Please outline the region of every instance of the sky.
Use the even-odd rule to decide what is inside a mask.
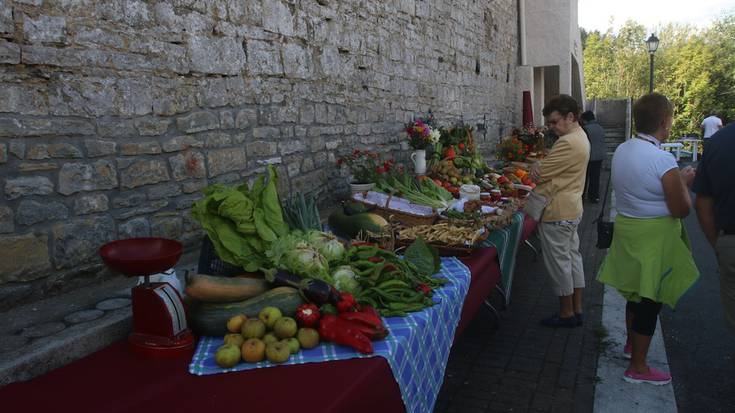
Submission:
[[[598,30],[604,32],[610,26],[609,21],[611,16],[615,19],[612,27],[616,30],[629,19],[634,20],[643,25],[650,31],[654,31],[660,26],[669,23],[683,23],[690,24],[700,27],[706,27],[715,19],[727,13],[735,13],[735,0],[619,0],[615,1],[603,0],[579,0],[579,11],[578,22],[579,26],[588,30]]]

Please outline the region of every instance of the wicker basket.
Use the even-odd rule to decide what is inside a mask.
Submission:
[[[223,261],[217,256],[215,248],[208,235],[203,237],[197,269],[198,273],[211,275],[224,276],[228,277],[243,274],[244,272],[243,268],[232,265]]]
[[[474,246],[466,246],[450,245],[440,242],[427,242],[427,244],[437,249],[440,256],[447,256],[464,257],[470,255],[478,248],[479,248],[489,235],[491,231],[485,231],[485,233],[479,237]],[[395,242],[398,247],[407,247],[415,240],[407,239],[400,239]]]
[[[437,213],[434,209],[432,215],[418,215],[410,213],[389,208],[392,195],[388,195],[386,206],[383,206],[365,202],[358,199],[352,198],[353,202],[361,203],[368,207],[373,208],[371,212],[381,216],[390,222],[397,222],[408,227],[422,225],[430,225],[434,223],[438,217]]]

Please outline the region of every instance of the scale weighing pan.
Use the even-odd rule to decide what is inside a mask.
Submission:
[[[135,238],[113,241],[101,247],[99,253],[106,265],[113,270],[130,277],[145,276],[145,283],[132,288],[133,329],[129,337],[129,342],[134,352],[149,357],[176,357],[188,354],[193,350],[194,338],[187,324],[185,307],[177,290],[167,282],[149,282],[149,275],[161,273],[175,266],[182,254],[182,244],[177,241],[163,238],[147,237],[149,238]]]

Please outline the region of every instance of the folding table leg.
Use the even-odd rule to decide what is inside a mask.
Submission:
[[[540,251],[531,243],[529,239],[527,239],[523,242],[530,248],[531,248],[534,254],[534,258],[533,259],[535,263],[537,261],[540,254]]]
[[[487,298],[484,302],[485,306],[489,308],[492,312],[496,319],[496,322],[500,323],[499,322],[502,318],[502,316],[492,304],[492,302],[491,304]]]

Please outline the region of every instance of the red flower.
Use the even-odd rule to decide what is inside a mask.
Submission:
[[[379,174],[384,174],[386,172],[386,168],[382,166],[376,168],[376,172]]]
[[[353,152],[353,155],[357,155],[360,154],[360,150],[359,149],[355,149]]]
[[[340,157],[337,161],[337,165],[340,166],[342,165],[343,161],[342,157],[341,159]]]

